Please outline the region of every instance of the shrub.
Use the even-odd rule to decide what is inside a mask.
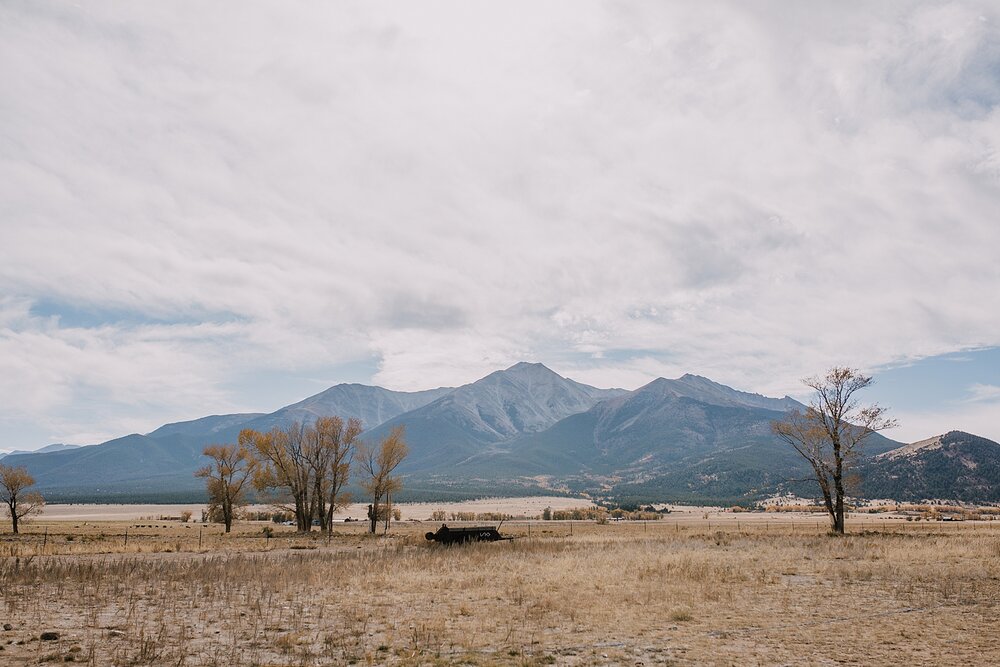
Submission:
[[[607,512],[602,508],[576,508],[568,510],[556,510],[551,513],[552,520],[597,520],[606,516]]]

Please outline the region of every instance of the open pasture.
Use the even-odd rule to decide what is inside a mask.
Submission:
[[[172,522],[35,522],[25,535],[0,539],[2,596],[0,664],[78,662],[94,665],[587,664],[669,665],[1000,664],[1000,522],[910,522],[865,516],[851,517],[848,537],[829,538],[822,518],[775,514],[753,519],[689,513],[649,523],[507,522],[502,531],[519,537],[512,542],[446,547],[427,543],[422,534],[439,524],[397,523],[387,536],[367,537],[361,524],[338,525],[334,536],[299,536],[278,525],[271,539],[262,534],[265,524],[243,523],[228,537],[216,527]],[[39,640],[44,632],[58,633],[57,640]]]

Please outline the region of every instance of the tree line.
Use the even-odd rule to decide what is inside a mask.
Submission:
[[[378,443],[367,443],[361,439],[362,427],[360,419],[333,417],[319,417],[313,424],[295,423],[263,432],[247,429],[241,431],[235,444],[209,445],[203,452],[211,461],[194,474],[205,479],[209,500],[209,516],[225,525],[225,531],[229,533],[238,509],[247,503],[249,492],[254,491],[258,501],[269,504],[293,516],[298,531],[307,532],[317,525],[321,531],[330,531],[336,511],[352,501],[345,489],[353,471],[359,474],[359,481],[370,501],[368,516],[369,532],[374,533],[381,519],[387,531],[392,513],[392,495],[402,488],[402,479],[394,472],[409,452],[401,425]]]

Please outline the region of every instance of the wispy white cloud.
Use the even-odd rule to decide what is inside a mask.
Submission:
[[[969,386],[969,402],[996,402],[998,411],[996,417],[1000,421],[1000,386],[977,383]]]
[[[658,375],[694,371],[746,389],[779,394],[798,391],[797,379],[839,362],[868,367],[998,343],[1000,211],[1000,9],[984,2],[803,7],[777,3],[620,4],[599,2],[511,3],[307,3],[281,8],[255,3],[143,4],[11,2],[0,5],[0,211],[0,399],[0,416],[46,424],[54,439],[77,440],[178,416],[259,407],[230,385],[236,368],[323,374],[331,366],[374,356],[380,364],[373,381],[404,389],[459,383],[519,359],[538,359],[585,381],[634,387]],[[40,301],[134,315],[83,326],[34,311]]]

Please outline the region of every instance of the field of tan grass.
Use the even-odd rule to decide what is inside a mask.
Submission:
[[[611,524],[548,522],[504,524],[503,531],[520,537],[512,542],[446,547],[424,541],[427,524],[401,523],[386,536],[368,537],[358,525],[339,526],[331,539],[280,532],[269,540],[261,534],[263,524],[244,523],[229,537],[212,528],[163,522],[144,529],[125,523],[32,525],[30,535],[2,536],[0,664],[79,662],[93,665],[586,664],[671,665],[1000,664],[1000,523],[854,523],[852,535],[836,539],[808,521],[770,522],[686,520]],[[127,548],[120,539],[126,528],[135,532]],[[43,632],[57,633],[58,639],[40,640]]]
[[[428,520],[434,511],[483,513],[488,512],[512,515],[538,516],[546,506],[554,510],[593,506],[592,502],[578,498],[555,496],[530,496],[532,497],[489,498],[456,502],[416,503],[397,503],[393,506],[400,509],[404,519]],[[199,517],[206,504],[191,503],[187,504],[47,504],[42,517],[42,521],[134,521],[144,519],[154,519],[164,516],[178,516],[185,511],[190,511],[195,518]],[[335,514],[335,519],[342,520],[346,518],[363,519],[367,516],[367,503],[357,502],[346,505]],[[272,510],[270,505],[250,505],[245,509],[250,512]]]

